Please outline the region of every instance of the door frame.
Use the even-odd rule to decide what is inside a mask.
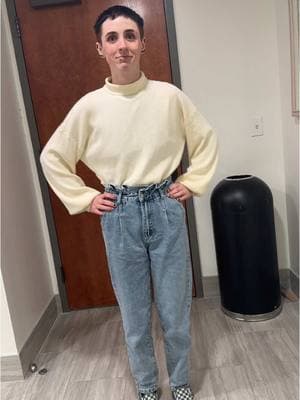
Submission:
[[[58,287],[63,312],[71,311],[68,305],[67,295],[58,242],[48,186],[39,162],[41,150],[36,122],[33,107],[27,74],[21,39],[22,29],[19,23],[16,11],[15,1],[5,0],[16,59],[19,76],[25,108],[37,171],[39,180],[49,233]],[[186,201],[186,209],[187,225],[190,241],[190,252],[194,278],[195,293],[196,297],[203,297],[203,291],[202,274],[197,233],[193,198]],[[171,74],[174,85],[181,89],[181,81],[175,24],[173,0],[164,0],[164,5],[166,20],[167,33],[171,67]],[[181,163],[185,170],[188,165],[188,155],[186,145]]]

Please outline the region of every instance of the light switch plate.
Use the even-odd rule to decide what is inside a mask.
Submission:
[[[260,136],[264,135],[263,122],[263,117],[261,116],[257,116],[259,117],[253,117],[252,122],[251,136],[253,137],[256,136]]]

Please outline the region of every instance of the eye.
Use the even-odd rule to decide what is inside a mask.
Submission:
[[[106,38],[107,42],[112,43],[116,41],[117,40],[117,36],[115,35],[110,35]]]
[[[126,38],[127,40],[131,40],[132,42],[132,40],[136,40],[136,36],[134,32],[127,32],[126,34]]]

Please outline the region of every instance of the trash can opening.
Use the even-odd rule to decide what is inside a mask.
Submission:
[[[235,175],[229,176],[224,179],[228,180],[238,180],[251,178],[254,176],[249,174],[245,174],[243,175]]]

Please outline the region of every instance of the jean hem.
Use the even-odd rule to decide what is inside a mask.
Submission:
[[[188,383],[184,383],[186,384],[174,385],[170,385],[170,387],[171,391],[175,391],[176,389],[190,387],[190,384]]]
[[[150,388],[146,388],[138,387],[138,391],[139,393],[148,394],[154,392],[156,392],[158,389],[157,385],[154,386]]]

